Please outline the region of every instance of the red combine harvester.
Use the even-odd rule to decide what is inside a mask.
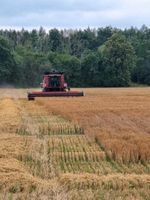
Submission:
[[[84,96],[84,94],[83,92],[75,91],[70,91],[70,89],[65,81],[64,77],[64,73],[62,72],[53,71],[51,72],[46,72],[43,77],[43,82],[41,83],[41,87],[44,89],[40,92],[29,92],[28,95],[28,100],[34,100],[36,96],[37,97],[71,97],[69,96],[74,97]]]

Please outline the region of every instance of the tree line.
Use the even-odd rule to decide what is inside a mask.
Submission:
[[[34,29],[30,31],[22,29],[21,31],[11,30],[0,30],[0,84],[12,84],[19,87],[29,87],[38,86],[41,81],[43,72],[53,69],[63,71],[70,86],[81,87],[114,87],[129,86],[133,84],[133,83],[150,85],[150,29],[144,25],[139,29],[132,27],[129,29],[122,30],[110,27],[94,29],[88,28],[84,30],[80,30],[64,29],[65,30],[52,29],[47,32],[42,27],[38,30]]]

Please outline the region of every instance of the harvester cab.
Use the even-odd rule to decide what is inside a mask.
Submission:
[[[66,82],[65,84],[64,75],[62,72],[58,72],[54,71],[52,72],[45,72],[44,76],[43,77],[43,82],[41,84],[42,89],[43,87],[43,92],[59,91],[66,91],[64,90],[68,89],[67,84]]]
[[[29,92],[28,95],[28,100],[34,100],[36,96],[37,97],[67,97],[71,96],[73,97],[84,96],[84,94],[83,92],[75,91],[70,91],[70,89],[65,81],[64,77],[64,73],[63,72],[53,71],[51,72],[45,72],[43,76],[43,80],[41,84],[42,90],[41,92]]]

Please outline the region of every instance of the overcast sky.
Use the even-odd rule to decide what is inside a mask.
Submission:
[[[47,29],[56,27],[57,28],[87,28],[88,26],[92,28],[103,27],[111,25],[112,27],[125,28],[133,26],[140,27],[144,24],[149,27],[150,25],[150,0],[0,0],[0,28],[7,28],[20,29],[23,27],[27,29],[38,28],[42,26]]]

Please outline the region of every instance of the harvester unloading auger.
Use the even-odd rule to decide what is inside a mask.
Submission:
[[[41,86],[43,89],[42,91],[38,92],[29,92],[28,95],[28,100],[34,100],[36,96],[37,97],[75,97],[84,96],[84,94],[83,92],[75,91],[70,91],[70,89],[65,81],[64,77],[64,73],[62,72],[53,71],[51,72],[46,72],[43,77],[43,82],[42,80]]]

